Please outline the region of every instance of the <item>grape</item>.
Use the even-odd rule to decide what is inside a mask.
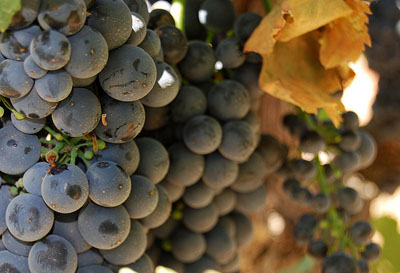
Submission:
[[[139,222],[135,220],[131,220],[131,227],[129,235],[125,241],[119,246],[113,249],[109,250],[101,250],[100,252],[105,260],[115,265],[127,265],[135,262],[144,254],[146,247],[147,240],[146,233],[143,227]]]
[[[188,43],[188,47],[186,55],[184,57],[178,65],[180,71],[185,78],[191,82],[197,83],[206,81],[211,79],[213,75],[214,71],[214,67],[217,60],[214,52],[210,45],[205,42],[197,40],[193,40]]]
[[[44,179],[47,174],[47,170],[51,169],[50,168],[50,165],[46,162],[38,162],[31,167],[25,172],[23,176],[23,180],[24,188],[25,188],[27,192],[40,196],[41,196],[41,189],[42,183]]]
[[[124,204],[129,214],[132,219],[138,219],[143,218],[150,215],[156,208],[158,203],[159,198],[159,194],[154,184],[150,180],[143,176],[139,175],[132,175],[131,178],[132,190],[128,198]]]
[[[103,70],[99,75],[99,81],[102,87],[107,94],[115,99],[122,101],[134,101],[142,98],[150,92],[156,81],[157,73],[155,64],[149,54],[139,47],[128,45],[124,45],[111,53],[107,64]]]
[[[82,207],[88,199],[89,191],[89,187],[88,180],[84,172],[78,167],[74,165],[68,164],[66,165],[61,165],[51,169],[42,182],[41,191],[43,199],[50,208],[55,211],[61,213],[70,213],[76,211]]]
[[[247,246],[251,243],[253,237],[253,233],[254,233],[252,224],[249,218],[244,215],[244,214],[238,212],[234,212],[228,215],[232,218],[233,222],[234,221],[236,233],[235,231],[235,237],[238,249],[239,248],[243,248]]]
[[[177,96],[171,104],[171,114],[173,121],[178,123],[185,122],[191,118],[197,115],[201,115],[205,113],[207,108],[207,100],[200,88],[190,85],[186,85],[181,87]]]
[[[205,166],[205,161],[204,156],[196,154],[187,149],[182,143],[177,142],[170,146],[168,150],[170,157],[170,165],[166,179],[169,183],[181,187],[193,185],[195,183],[200,179],[203,174]]]
[[[357,130],[359,127],[359,119],[356,113],[352,111],[349,111],[342,114],[343,122],[343,128],[349,130]]]
[[[370,243],[366,245],[365,249],[361,252],[361,256],[366,260],[369,262],[371,262],[376,261],[379,257],[381,253],[381,249],[380,248],[377,244],[373,243]]]
[[[108,143],[105,149],[99,150],[95,156],[96,161],[112,161],[116,163],[123,168],[126,173],[130,176],[135,172],[139,164],[140,157],[139,150],[134,140],[124,143],[120,144],[116,144]]]
[[[11,20],[11,22],[9,28],[12,29],[21,29],[26,27],[30,25],[36,20],[39,10],[40,4],[40,0],[21,0],[21,9],[14,14]]]
[[[186,121],[183,131],[183,137],[186,147],[193,152],[201,155],[205,154],[209,154],[213,152],[220,146],[222,139],[222,129],[220,123],[215,119],[209,116],[205,115],[198,115]]]
[[[84,0],[85,3],[88,10],[90,8],[95,4],[96,0]]]
[[[131,12],[132,22],[132,30],[131,34],[129,38],[126,42],[125,44],[128,45],[132,45],[137,46],[141,43],[142,43],[145,38],[147,31],[146,32],[147,29],[146,24],[142,16],[135,12]]]
[[[301,187],[296,187],[292,190],[291,194],[291,198],[296,202],[302,206],[305,207],[310,205],[311,203],[312,205],[312,199],[313,197],[311,193],[308,189],[308,188],[303,187],[299,186]]]
[[[337,252],[330,255],[323,260],[322,267],[322,273],[352,273],[357,272],[355,261],[351,257],[346,254],[342,252]]]
[[[29,56],[29,47],[32,40],[35,36],[41,33],[40,27],[34,25],[20,30],[11,31],[7,31],[2,34],[0,41],[0,51],[3,56],[8,59],[19,61],[24,60]]]
[[[175,258],[179,261],[185,263],[189,263],[194,262],[204,255],[206,248],[206,241],[203,235],[198,233],[195,233],[183,228],[181,228],[174,232],[171,238],[172,249],[172,253]]]
[[[250,98],[248,93],[244,86],[238,82],[230,80],[225,80],[215,85],[214,85],[208,93],[208,109],[211,114],[215,117],[221,120],[225,120],[238,119],[244,118],[248,112],[250,108]]]
[[[5,251],[0,251],[0,272],[9,273],[25,273],[30,272],[29,270],[28,263],[28,259],[25,257],[14,254],[8,251],[4,250]]]
[[[145,105],[145,121],[146,121],[143,128],[144,130],[148,130],[150,131],[159,129],[165,126],[168,122],[170,118],[169,116],[170,116],[169,110],[170,110],[169,106],[159,107],[146,107]]]
[[[170,253],[164,252],[160,258],[159,264],[168,269],[173,270],[172,272],[175,273],[185,273],[185,264],[179,261],[173,257]]]
[[[217,225],[217,226],[207,233],[205,235],[207,245],[206,252],[209,256],[213,258],[219,264],[224,264],[229,262],[235,256],[236,252],[236,244],[234,240],[225,229]]]
[[[294,175],[296,179],[300,181],[304,181],[312,179],[316,176],[317,172],[317,168],[313,162],[301,159],[295,159],[295,160],[291,162],[291,168]]]
[[[218,209],[214,203],[210,203],[208,206],[198,209],[194,209],[189,207],[185,207],[183,211],[183,217],[182,221],[185,226],[190,230],[194,232],[200,233],[204,233],[209,231],[214,228],[218,221]]]
[[[78,261],[76,252],[72,245],[68,241],[61,237],[56,235],[50,235],[40,241],[36,242],[33,246],[29,254],[28,260],[30,272],[53,272],[72,273],[76,272]]]
[[[283,121],[283,125],[288,128],[291,135],[296,137],[300,137],[307,129],[307,127],[305,123],[301,120],[300,120],[298,116],[294,114],[288,114],[284,116]]]
[[[25,242],[17,239],[7,230],[2,236],[2,240],[1,240],[5,248],[12,253],[21,256],[28,257],[29,253],[30,250],[33,244],[34,243],[29,242]]]
[[[107,43],[109,50],[115,49],[123,45],[129,38],[131,34],[132,30],[132,20],[130,11],[127,5],[121,0],[97,0],[93,6],[89,11],[91,15],[87,19],[87,24],[100,32],[105,39]]]
[[[333,161],[334,165],[338,168],[344,173],[350,173],[358,169],[361,163],[361,158],[359,153],[357,152],[349,152],[343,151],[343,152],[335,157]]]
[[[214,190],[213,190],[206,185],[201,181],[200,181],[195,184],[186,188],[182,199],[185,203],[187,205],[192,208],[202,208],[207,206],[213,201],[214,195]]]
[[[20,98],[28,94],[32,87],[34,82],[25,72],[23,62],[21,62],[10,60],[5,60],[0,62],[0,95],[9,98]]]
[[[90,202],[86,207],[81,210],[78,219],[78,227],[81,234],[85,241],[94,247],[101,249],[110,249],[115,248],[122,244],[126,239],[128,237],[131,224],[127,210],[122,206],[107,208],[101,207]]]
[[[140,101],[128,102],[123,102],[115,100],[105,95],[101,100],[101,107],[103,115],[105,115],[105,123],[100,122],[95,129],[96,135],[107,142],[119,144],[128,142],[134,139],[141,131],[145,122],[145,117],[144,108]]]
[[[371,165],[374,161],[377,155],[377,145],[375,141],[371,135],[365,131],[361,130],[359,131],[358,131],[361,138],[361,142],[360,146],[358,150],[360,157],[360,159],[359,168],[362,169],[366,168]]]
[[[52,30],[48,30],[41,33],[33,38],[30,47],[31,56],[36,64],[43,69],[50,70],[56,70],[61,68],[65,66],[68,62],[70,58],[71,52],[71,47],[70,43],[66,37],[62,34],[56,31]]]
[[[270,135],[262,135],[260,141],[259,145],[256,150],[262,157],[264,161],[265,167],[265,174],[269,174],[278,170],[283,164],[286,157],[287,150],[285,148],[277,139]]]
[[[326,145],[324,139],[315,131],[306,131],[302,135],[301,134],[299,147],[302,151],[303,152],[317,154],[321,151],[325,149]]]
[[[256,13],[252,12],[247,12],[242,14],[237,17],[234,23],[234,29],[235,37],[236,37],[243,43],[244,43],[248,40],[255,29],[260,23],[262,19],[262,17]]]
[[[205,184],[211,188],[216,190],[220,190],[229,186],[232,185],[237,178],[239,172],[239,168],[237,163],[224,157],[217,152],[206,156],[206,161],[204,173],[202,177]]]
[[[163,25],[156,29],[155,31],[160,38],[161,44],[163,51],[164,59],[167,63],[172,64],[176,64],[182,60],[185,56],[188,50],[188,43],[185,36],[179,29],[174,26],[170,25]]]
[[[187,36],[189,40],[205,40],[207,36],[207,32],[203,25],[200,22],[198,17],[198,13],[201,5],[205,0],[186,0],[186,5],[184,11],[184,28]]]
[[[297,179],[291,178],[289,178],[285,180],[283,184],[283,189],[285,193],[290,194],[296,190],[296,188],[300,187],[300,183]]]
[[[364,221],[359,221],[357,222],[351,226],[350,231],[350,236],[354,243],[358,245],[364,245],[368,244],[373,234],[373,230],[371,226],[368,222]]]
[[[362,259],[361,259],[357,261],[357,267],[359,271],[357,272],[362,273],[369,273],[369,266],[366,260]]]
[[[338,145],[342,150],[350,152],[353,151],[357,150],[360,146],[361,142],[361,138],[357,131],[353,130],[346,130],[342,132],[341,133],[341,139]]]
[[[152,264],[158,264],[158,262],[160,258],[162,252],[161,243],[158,241],[156,241],[149,249],[146,253],[149,257],[152,262]]]
[[[103,264],[103,257],[96,251],[92,249],[89,249],[88,251],[78,254],[78,268],[92,265],[99,265]]]
[[[266,203],[267,195],[267,191],[266,186],[263,184],[253,191],[245,193],[236,193],[237,197],[236,208],[239,211],[243,213],[256,213],[261,211],[264,207]]]
[[[347,211],[360,210],[362,207],[362,201],[357,192],[353,189],[348,187],[344,187],[339,190],[337,196],[337,200],[340,206],[343,207]]]
[[[331,203],[329,196],[321,192],[313,196],[312,200],[312,204],[314,211],[321,214],[325,213],[329,210]]]
[[[171,25],[175,26],[175,21],[171,14],[167,11],[163,9],[154,9],[150,12],[149,21],[149,22],[147,26],[150,29],[155,29],[158,27],[165,25]]]
[[[151,57],[156,58],[159,52],[162,51],[161,45],[161,41],[159,37],[156,32],[150,29],[148,29],[147,28],[145,37],[143,40],[138,46],[146,51]]]
[[[104,207],[115,207],[120,205],[127,200],[131,191],[131,179],[123,169],[117,163],[110,161],[98,161],[89,167],[86,173],[89,183],[89,197],[92,202]]]
[[[21,132],[27,134],[35,134],[37,133],[45,126],[46,120],[45,118],[39,119],[27,119],[29,118],[17,119],[14,114],[15,113],[11,113],[11,119],[12,123],[16,129],[17,129]]]
[[[212,272],[216,272],[215,270],[217,269],[217,265],[213,259],[207,256],[204,256],[202,257],[196,261],[185,265],[185,272],[188,273],[195,273]]]
[[[245,61],[246,57],[242,50],[240,42],[237,38],[226,38],[221,41],[220,42],[216,48],[216,53],[215,53],[218,60],[222,62],[224,68],[236,68],[242,65]]]
[[[311,214],[306,214],[308,213],[301,215],[298,221],[297,222],[293,232],[294,232],[294,236],[297,241],[301,243],[307,243],[312,240],[314,232],[313,228],[314,229],[317,225],[319,221]]]
[[[76,78],[72,77],[73,85],[73,87],[85,87],[90,85],[97,79],[97,75],[94,76],[89,78],[83,79]]]
[[[141,258],[134,263],[125,267],[124,267],[121,269],[127,271],[127,273],[131,273],[125,269],[127,268],[133,270],[133,272],[132,273],[138,272],[143,273],[153,273],[154,271],[154,266],[153,262],[147,254],[144,254]]]
[[[50,115],[55,111],[58,104],[57,102],[48,102],[42,99],[39,95],[36,88],[36,83],[30,92],[25,96],[21,98],[11,98],[11,102],[14,108],[19,112],[25,116],[29,118],[35,119],[39,119],[44,118]]]
[[[98,265],[88,265],[90,266],[80,267],[79,267],[76,273],[90,273],[94,272],[99,273],[112,273],[114,272],[110,269],[104,266]]]
[[[78,223],[78,216],[77,212],[72,214],[57,214],[55,218],[54,227],[52,233],[61,237],[67,240],[74,248],[78,254],[88,251],[91,247],[83,238],[79,232]]]
[[[254,111],[250,110],[246,116],[242,119],[244,121],[250,126],[254,133],[258,135],[260,131],[261,122],[259,116],[258,118],[258,114]]]
[[[236,194],[231,190],[228,188],[221,193],[215,196],[214,201],[213,201],[216,206],[217,207],[219,216],[223,216],[229,214],[234,208],[236,204],[237,198]]]
[[[317,240],[315,241],[311,241],[308,246],[308,253],[312,256],[316,258],[321,258],[321,259],[326,257],[328,250],[326,243],[321,240]]]
[[[43,29],[46,30],[54,29],[62,33],[67,36],[71,35],[79,31],[83,26],[86,20],[86,3],[82,0],[72,0],[74,1],[60,0],[56,1],[52,0],[42,0],[41,2],[40,11],[38,15],[38,22]]]
[[[151,230],[151,233],[157,238],[163,240],[167,240],[174,231],[179,224],[173,217],[169,217],[167,221],[163,224],[160,226],[156,228]]]
[[[0,154],[2,155],[0,158],[0,171],[6,174],[13,175],[22,174],[39,160],[40,156],[40,143],[38,137],[35,135],[30,135],[24,134],[19,131],[15,129],[13,125],[8,125],[0,129]]]
[[[156,185],[159,196],[159,198],[157,206],[155,210],[149,215],[141,219],[141,223],[146,227],[152,229],[160,226],[167,221],[172,209],[172,204],[170,200],[169,201],[168,196],[165,190],[160,185]]]
[[[241,164],[239,164],[239,170],[238,177],[231,186],[232,189],[238,192],[249,192],[254,190],[262,184],[265,171],[264,162],[262,156],[257,152],[253,152],[248,160]]]
[[[0,241],[0,252],[4,250],[6,250],[1,240]]]
[[[10,186],[0,184],[0,231],[0,235],[4,233],[7,229],[6,220],[6,211],[8,206],[10,202],[13,198],[10,191]],[[1,177],[0,179],[1,181]]]
[[[109,55],[107,43],[102,34],[95,29],[89,26],[84,26],[78,33],[68,38],[71,45],[71,56],[69,61],[65,67],[65,69],[72,77],[79,78],[89,78],[94,76],[101,72],[106,65]]]
[[[218,266],[220,271],[225,273],[226,272],[236,272],[238,271],[240,266],[239,256],[240,255],[236,254],[233,259],[232,259],[227,263]]]
[[[225,32],[232,29],[234,23],[235,17],[235,11],[233,3],[229,0],[206,0],[202,4],[198,14],[200,23],[204,25],[208,29],[214,32],[221,33]]]
[[[170,163],[169,159],[168,152],[162,144],[156,140],[151,138],[145,137],[140,138],[136,139],[140,154],[140,160],[138,168],[136,173],[148,177],[151,181],[155,183],[159,183],[167,174],[169,167]]]
[[[332,183],[334,182],[336,178],[335,179],[335,174],[333,169],[331,165],[330,164],[326,164],[321,166],[325,167],[324,168],[324,171],[327,182]]]
[[[31,194],[24,194],[16,197],[11,201],[7,208],[6,215],[6,223],[9,231],[18,239],[27,242],[37,241],[47,235],[53,226],[54,218],[54,214],[45,204],[41,197]]]
[[[218,150],[222,155],[228,159],[238,162],[243,162],[249,159],[249,158],[255,149],[257,144],[256,136],[249,125],[245,121],[236,120],[230,121],[224,124],[223,129],[223,136],[221,144]]]
[[[178,93],[180,86],[180,81],[175,71],[171,66],[164,62],[156,62],[157,76],[156,82],[154,86],[150,92],[146,96],[141,99],[141,101],[144,105],[152,107],[161,107],[165,106],[174,100]]]
[[[160,184],[165,190],[169,199],[171,202],[175,202],[180,199],[183,195],[186,187],[177,185],[171,183],[166,180],[163,180]]]
[[[145,1],[146,0],[124,0],[125,4],[126,3],[129,8],[131,12],[135,12],[139,14],[144,18],[146,25],[149,23],[149,13],[147,5]]]
[[[58,102],[63,100],[67,98],[72,91],[73,83],[72,78],[69,73],[62,70],[55,71],[51,71],[39,79],[35,80],[35,87],[38,94],[42,99],[48,102]]]

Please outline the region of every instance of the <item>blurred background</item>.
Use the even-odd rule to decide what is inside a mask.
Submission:
[[[371,217],[371,221],[376,231],[373,240],[382,246],[382,254],[380,260],[374,263],[370,271],[380,273],[400,273],[400,260],[397,255],[400,248],[400,176],[400,40],[400,0],[381,0],[371,3],[371,9],[373,13],[370,17],[369,30],[372,41],[372,45],[359,60],[351,65],[357,75],[353,83],[343,92],[342,101],[346,108],[357,113],[364,128],[373,135],[378,145],[378,156],[373,165],[359,173],[354,174],[344,182],[357,190],[367,202],[360,218]],[[267,205],[263,212],[252,216],[255,226],[255,238],[250,246],[243,251],[242,271],[248,273],[274,272],[281,273],[295,273],[318,272],[318,262],[306,255],[306,248],[296,245],[292,234],[297,218],[306,211],[299,207],[282,192],[282,180],[272,175],[265,180],[269,191]],[[263,96],[259,114],[262,120],[262,130],[277,137],[283,142],[291,147],[297,145],[282,126],[281,120],[284,115],[293,110],[291,106],[266,94]],[[260,0],[235,0],[238,12],[251,11],[261,13],[264,9]]]

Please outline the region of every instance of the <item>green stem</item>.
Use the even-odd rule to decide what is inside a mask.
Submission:
[[[271,0],[262,0],[266,13],[268,13],[272,10],[272,6],[273,7],[271,2],[269,1]]]
[[[78,156],[84,163],[87,168],[89,168],[91,165],[91,163],[85,158],[84,153],[80,150],[78,150]]]
[[[70,155],[71,159],[70,160],[70,164],[75,165],[76,163],[76,159],[78,155],[78,150],[74,148],[71,151]]]
[[[208,30],[207,34],[206,43],[211,44],[213,40],[215,33],[213,31],[209,30]]]
[[[328,184],[326,179],[324,167],[321,165],[320,160],[318,155],[314,157],[314,160],[317,167],[317,180],[319,184],[320,189],[323,193],[327,195],[329,194],[328,189]]]
[[[182,33],[185,33],[185,12],[186,0],[173,0],[172,3],[171,9],[171,13],[175,21],[176,25],[176,27],[182,31]]]

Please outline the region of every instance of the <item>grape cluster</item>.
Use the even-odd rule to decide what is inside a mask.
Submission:
[[[283,166],[278,173],[285,177],[282,190],[296,203],[300,206],[311,209],[311,211],[300,216],[293,230],[294,237],[298,243],[307,246],[308,253],[317,258],[322,259],[322,273],[346,273],[354,272],[369,273],[368,263],[374,261],[379,257],[380,251],[379,246],[371,241],[373,230],[370,222],[353,218],[363,210],[364,202],[357,191],[343,183],[349,175],[367,167],[372,163],[376,156],[376,144],[373,138],[365,131],[359,127],[359,121],[357,115],[353,112],[346,112],[342,115],[343,123],[337,130],[331,122],[324,120],[323,114],[316,115],[309,115],[300,111],[299,114],[287,114],[282,121],[293,137],[299,141],[299,148],[303,155],[308,155],[308,160],[298,157],[287,159]],[[322,164],[320,158],[322,152],[328,159],[326,164]]]
[[[153,272],[157,266],[169,267],[179,273],[202,272],[209,269],[227,273],[240,271],[238,250],[250,244],[253,234],[252,223],[247,215],[261,210],[266,202],[267,190],[263,182],[264,175],[277,171],[284,161],[288,150],[271,136],[260,135],[260,123],[256,113],[262,92],[257,83],[262,61],[258,54],[242,52],[243,45],[262,19],[258,14],[248,13],[237,16],[231,0],[186,1],[183,27],[178,29],[169,11],[151,8],[142,0],[22,0],[22,7],[0,39],[0,98],[3,105],[0,109],[0,272],[72,272]]]

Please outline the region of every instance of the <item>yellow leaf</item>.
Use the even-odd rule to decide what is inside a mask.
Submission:
[[[324,108],[334,123],[338,125],[341,120],[339,113],[345,111],[344,107],[340,101],[332,97],[331,94],[342,89],[350,83],[354,76],[353,71],[345,65],[332,69],[325,69],[319,61],[319,47],[318,40],[320,36],[319,32],[315,31],[284,43],[282,42],[277,42],[274,48],[273,54],[263,55],[263,67],[260,76],[259,82],[262,89],[272,95],[293,104],[297,105],[305,111],[311,113],[317,113],[319,108]]]
[[[281,0],[279,3],[275,4],[272,10],[262,21],[248,41],[245,46],[245,51],[255,51],[262,55],[270,54],[276,41],[287,41],[319,28],[339,18],[347,16],[352,13],[352,9],[342,0]]]
[[[365,49],[365,44],[371,47],[371,42],[367,27],[368,17],[366,14],[370,14],[370,10],[368,4],[358,0],[346,0],[346,2],[353,10],[352,15],[336,20],[325,27],[322,34],[320,41],[321,46],[320,51],[320,62],[327,68],[332,68],[346,62],[355,62],[360,56]]]

